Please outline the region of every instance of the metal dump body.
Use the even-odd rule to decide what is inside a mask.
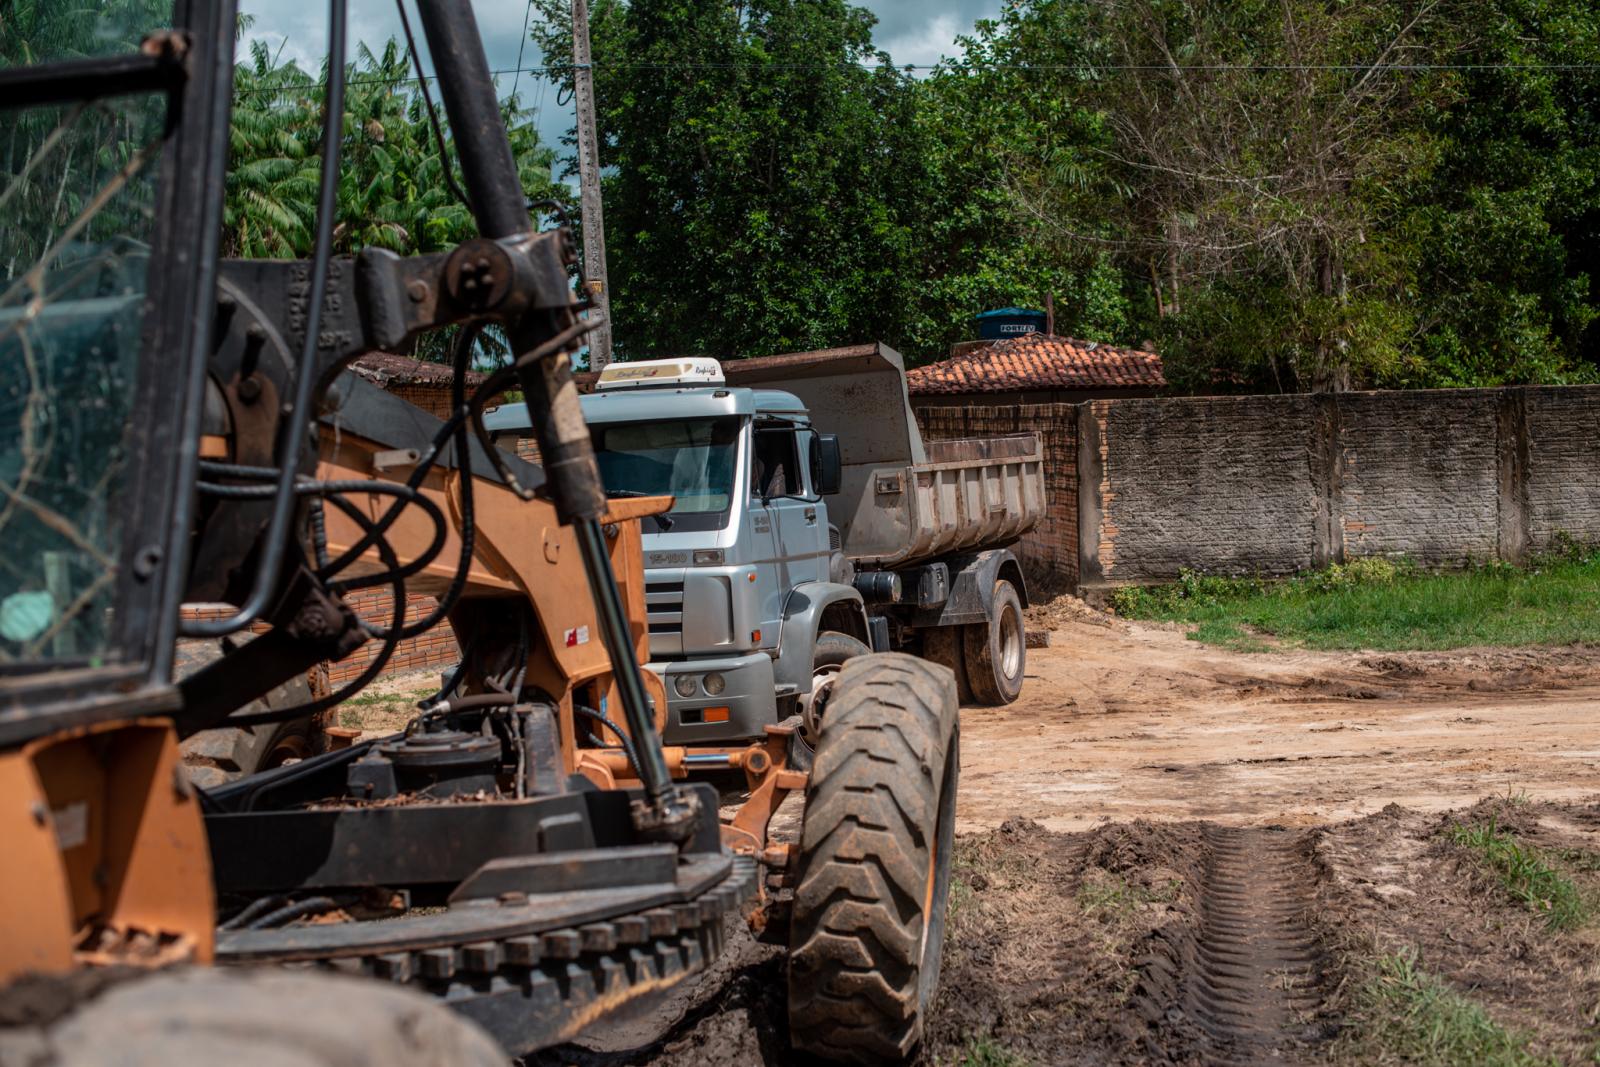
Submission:
[[[827,500],[830,519],[839,527],[844,553],[861,566],[902,567],[952,553],[972,552],[1011,543],[1037,524],[1045,507],[1041,441],[1035,434],[924,443],[909,405],[902,357],[887,345],[870,345],[728,362],[723,365],[729,386],[772,386],[797,395],[806,406],[816,430],[840,437],[843,467],[841,492]]]

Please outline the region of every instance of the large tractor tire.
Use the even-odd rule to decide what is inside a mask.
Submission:
[[[959,761],[957,699],[950,671],[906,654],[886,653],[855,657],[845,664],[833,686],[807,790],[791,922],[788,973],[790,1036],[795,1048],[832,1060],[865,1064],[901,1063],[918,1048],[937,987],[949,885]]]
[[[198,732],[183,741],[181,748],[187,775],[200,788],[214,788],[316,753],[324,748],[320,717],[308,716],[290,721],[243,728],[218,727]],[[329,692],[324,675],[314,672],[291,679],[240,709],[241,713],[256,713],[305,704]],[[176,651],[177,672],[181,678],[214,661],[221,653],[215,641],[179,640]]]
[[[974,700],[983,705],[1002,706],[1014,702],[1021,693],[1026,665],[1026,645],[1023,611],[1020,597],[1010,581],[998,580],[995,584],[991,613],[987,622],[965,626],[962,633],[965,672]]]
[[[230,1067],[276,1067],[293,1064],[309,1067],[503,1067],[509,1057],[484,1030],[427,995],[369,979],[284,970],[187,968],[135,976],[114,983],[60,1017],[30,1025],[0,1027],[0,1062],[70,1064],[76,1067],[162,1067],[181,1064],[224,1064]],[[68,990],[71,977],[58,980]]]

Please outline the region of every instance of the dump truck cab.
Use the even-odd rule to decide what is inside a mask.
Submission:
[[[670,495],[674,507],[643,526],[650,663],[668,693],[667,742],[713,749],[762,737],[766,727],[798,714],[808,716],[844,658],[869,651],[909,651],[952,667],[967,694],[983,703],[1008,703],[1020,689],[1024,659],[1021,611],[1028,598],[1020,567],[1009,548],[1043,511],[1040,445],[1036,436],[924,443],[908,405],[901,358],[883,345],[729,362],[697,357],[613,364],[600,373],[582,406],[608,493],[615,497]],[[527,415],[515,404],[485,417],[485,424],[505,450],[525,451]],[[711,767],[726,754],[708,750],[690,759]]]
[[[761,736],[765,725],[775,721],[775,704],[793,705],[810,690],[814,636],[822,628],[844,631],[866,644],[870,633],[862,597],[848,582],[836,530],[831,531],[822,491],[837,487],[837,448],[813,426],[802,400],[776,389],[729,388],[716,360],[689,359],[613,365],[583,404],[603,478],[612,496],[671,495],[672,510],[645,522],[643,534],[651,670],[664,678],[670,702],[666,737],[670,743],[732,742]],[[522,433],[525,416],[511,410],[486,416],[486,426],[502,440]],[[784,657],[784,649],[804,649],[804,655]]]

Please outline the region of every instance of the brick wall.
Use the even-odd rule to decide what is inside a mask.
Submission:
[[[442,621],[417,637],[400,642],[383,673],[400,673],[427,668],[442,671],[452,667],[459,658],[459,649],[449,622]],[[363,589],[346,597],[346,601],[369,623],[385,628],[389,627],[393,609],[390,591],[378,589]],[[364,646],[345,659],[331,664],[329,671],[330,681],[335,687],[353,678],[366,668],[382,647],[382,641],[372,637]],[[437,607],[433,597],[408,595],[406,623],[413,622],[431,613]]]
[[[1060,403],[1003,406],[985,405],[960,406],[913,403],[919,427],[926,440],[943,440],[1006,435],[1022,432],[1038,432],[1043,443],[1046,490],[1046,512],[1039,525],[1025,537],[1015,550],[1031,582],[1045,588],[1076,588],[1079,578],[1077,553],[1061,549],[1078,543],[1077,460],[1078,453],[1077,420],[1079,405]]]

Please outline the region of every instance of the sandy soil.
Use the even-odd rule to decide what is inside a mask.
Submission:
[[[1306,825],[1372,813],[1391,803],[1426,811],[1463,807],[1489,794],[1524,791],[1546,800],[1574,799],[1600,790],[1600,648],[1480,649],[1425,653],[1226,652],[1190,641],[1180,629],[1133,624],[1086,612],[1058,617],[1050,648],[1030,649],[1024,696],[1012,707],[963,710],[960,820],[965,831],[993,827],[1013,816],[1027,816],[1052,829],[1080,829],[1108,819],[1208,819],[1231,824],[1271,822]]]

